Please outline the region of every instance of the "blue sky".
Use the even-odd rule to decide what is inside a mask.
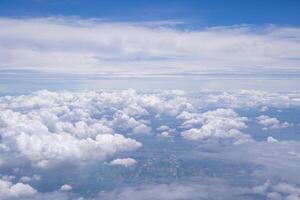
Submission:
[[[224,26],[240,24],[255,24],[257,25],[270,24],[300,26],[300,17],[299,12],[300,2],[297,0],[289,0],[285,1],[281,0],[246,0],[242,1],[236,0],[221,1],[199,0],[175,0],[171,1],[161,0],[154,0],[150,1],[142,0],[133,0],[129,1],[115,0],[110,1],[92,0],[86,1],[82,0],[0,0],[0,15],[4,17],[28,17],[63,16],[79,16],[85,18],[102,18],[120,21],[135,21],[158,20],[164,20],[177,19],[187,21],[198,26]]]

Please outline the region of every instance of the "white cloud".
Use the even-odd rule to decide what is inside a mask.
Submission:
[[[119,159],[121,158],[117,159],[116,159],[110,162],[110,165],[118,165],[122,166],[127,167],[134,165],[137,163],[135,159],[129,158],[125,158]]]
[[[260,109],[266,106],[269,108],[281,108],[296,107],[300,106],[300,97],[299,92],[281,93],[261,91],[247,90],[243,90],[239,92],[225,92],[214,94],[208,92],[200,99],[203,105],[209,106],[219,106],[235,108],[251,108],[260,107]]]
[[[268,137],[267,140],[268,143],[274,143],[278,142],[278,140],[272,137]]]
[[[20,181],[23,182],[29,182],[33,180],[35,180],[35,178],[37,178],[39,181],[40,177],[36,177],[37,176],[33,177],[24,176],[20,178]]]
[[[72,186],[67,184],[65,184],[61,186],[60,189],[62,191],[68,191],[72,190]]]
[[[161,132],[159,136],[165,138],[169,138],[173,136],[169,133],[171,132],[166,131],[162,131],[164,132]]]
[[[166,131],[170,129],[170,127],[166,125],[162,125],[160,126],[155,130],[162,131]]]
[[[114,116],[114,121],[113,119],[112,123],[114,127],[118,127],[125,130],[132,129],[132,132],[136,134],[146,134],[150,132],[151,130],[151,128],[144,124],[140,121],[138,121],[133,117],[131,117],[126,114],[122,112],[117,112]]]
[[[27,184],[19,183],[13,184],[12,182],[0,179],[0,198],[1,200],[8,199],[13,199],[11,198],[20,199],[25,197],[29,197],[37,193],[37,191],[29,185]]]
[[[177,200],[186,199],[184,200],[214,199],[218,200],[225,199],[232,199],[241,192],[241,188],[239,187],[232,188],[225,182],[221,180],[207,180],[203,179],[201,183],[189,183],[191,182],[183,183],[179,183],[175,182],[170,184],[144,184],[134,187],[128,187],[120,190],[116,190],[111,192],[106,192],[101,194],[99,199],[116,200]]]
[[[217,110],[205,112],[199,115],[184,113],[184,115],[180,114],[182,115],[178,116],[182,119],[186,119],[183,124],[183,127],[198,126],[198,127],[187,129],[180,134],[185,138],[191,140],[204,140],[213,138],[214,139],[237,139],[236,143],[241,143],[251,141],[251,137],[239,131],[239,130],[247,127],[245,123],[248,119],[244,117],[239,117],[237,113],[230,109],[217,109]]]
[[[62,186],[60,191],[47,192],[43,193],[39,192],[31,186],[29,184],[19,183],[21,182],[13,183],[12,180],[6,180],[3,175],[1,179],[0,177],[0,200],[41,200],[39,199],[48,200],[56,199],[59,200],[64,200],[71,199],[71,197],[65,192],[63,191],[68,191],[72,189],[72,187],[71,186],[66,184]]]
[[[161,142],[171,148],[181,142],[187,145],[181,151],[174,151],[174,158],[191,158],[195,152],[206,158],[228,160],[232,161],[234,166],[236,162],[252,164],[248,166],[259,166],[259,171],[253,171],[254,180],[259,173],[263,177],[283,177],[296,183],[300,178],[297,174],[299,166],[299,143],[280,141],[270,137],[265,142],[254,142],[241,145],[230,145],[251,141],[251,137],[247,133],[247,123],[248,119],[240,114],[252,108],[258,112],[261,107],[266,106],[270,109],[274,107],[282,108],[299,106],[299,93],[271,93],[251,91],[245,91],[233,93],[209,93],[205,92],[195,93],[172,91],[143,93],[132,90],[127,91],[75,92],[57,92],[41,91],[26,95],[0,97],[0,155],[3,160],[3,167],[16,167],[20,169],[11,171],[17,178],[8,177],[5,181],[12,182],[16,181],[24,183],[42,184],[46,182],[46,173],[52,170],[49,166],[58,163],[74,164],[83,171],[85,175],[91,175],[90,172],[84,172],[88,164],[111,161],[107,167],[113,168],[110,164],[114,165],[129,166],[137,162],[123,151],[135,150],[142,145],[138,140],[145,141],[143,137],[149,137],[151,142]],[[68,193],[59,191],[55,194],[41,193],[35,194],[33,199],[38,199],[47,196],[58,195],[66,199],[68,195],[76,195],[77,190]],[[194,144],[182,140],[181,136],[190,140],[205,141],[202,146],[215,149],[212,151],[201,151],[202,145]],[[286,197],[293,194],[284,195],[280,192],[275,190],[270,193],[264,193],[270,198],[274,198],[279,195]],[[178,188],[185,190],[178,196],[187,197],[189,189],[181,186]],[[169,186],[164,186],[168,194],[175,191],[177,187]],[[43,178],[39,183],[33,175],[39,173]],[[128,191],[141,195],[140,190],[133,189]],[[173,137],[169,140],[163,140],[159,137]],[[65,165],[57,165],[58,169],[64,169]],[[116,194],[120,198],[124,196],[123,192]],[[70,183],[76,183],[71,177],[66,177],[70,179]],[[75,188],[83,189],[80,183]],[[226,145],[213,145],[220,142]],[[197,193],[194,199],[202,196]],[[153,191],[147,187],[142,190]],[[142,167],[144,161],[139,159]],[[62,185],[54,185],[59,189]],[[160,199],[168,199],[166,195]],[[50,177],[51,181],[57,177]],[[45,169],[36,169],[37,166]],[[195,145],[200,146],[195,150]],[[144,152],[138,152],[140,156]],[[198,191],[197,188],[190,191]],[[282,109],[284,115],[286,110]]]
[[[225,199],[249,199],[249,195],[251,199],[286,200],[290,200],[292,196],[295,200],[299,198],[299,188],[291,184],[281,182],[277,183],[273,183],[272,181],[268,180],[264,183],[251,188],[234,185],[221,179],[211,179],[203,176],[201,182],[174,182],[170,184],[147,184],[119,189],[109,192],[104,192],[100,194],[100,199],[111,199],[118,200],[120,199],[125,200],[129,199],[136,200],[179,200],[181,199],[192,200]]]
[[[26,18],[20,19],[0,18],[0,40],[2,44],[0,49],[1,69],[28,69],[59,72],[92,73],[124,75],[133,74],[137,75],[154,74],[192,73],[215,70],[229,72],[245,69],[259,70],[278,69],[284,70],[299,69],[300,46],[299,41],[299,28],[270,26],[258,27],[244,25],[242,26],[214,27],[195,30],[180,30],[158,23],[150,27],[145,23],[121,23],[105,21],[58,18]]]
[[[294,185],[282,182],[276,184],[272,184],[271,181],[267,180],[263,185],[253,187],[253,192],[257,194],[261,194],[266,196],[268,200],[282,200],[280,199],[289,200],[296,200],[300,199],[300,188],[298,188],[295,186]]]
[[[281,128],[285,128],[289,126],[291,126],[291,124],[287,122],[281,123],[278,119],[274,117],[270,117],[266,115],[262,115],[258,117],[256,117],[257,123],[263,126],[263,129],[267,129],[270,128],[274,129]]]
[[[40,167],[47,167],[52,161],[69,160],[82,160],[103,159],[107,156],[112,155],[121,151],[134,150],[142,145],[134,139],[127,138],[122,135],[118,134],[103,121],[92,117],[95,113],[95,109],[88,106],[88,101],[94,101],[93,98],[99,98],[96,93],[75,94],[69,93],[52,93],[43,91],[32,95],[13,97],[3,97],[0,101],[1,113],[0,120],[1,148],[4,154],[12,154],[16,153],[33,161]],[[97,101],[93,106],[97,107]]]
[[[6,159],[17,155],[32,162],[38,166],[44,168],[54,163],[74,159],[79,161],[92,160],[102,160],[119,152],[137,149],[142,144],[134,139],[126,136],[137,137],[143,134],[155,134],[164,137],[174,137],[181,131],[184,138],[194,140],[227,139],[237,143],[243,143],[251,140],[250,136],[240,131],[246,128],[247,118],[238,115],[232,108],[250,108],[255,107],[259,108],[265,105],[269,107],[292,107],[299,106],[299,93],[288,93],[284,94],[249,91],[245,91],[234,93],[210,93],[202,92],[196,95],[177,91],[167,91],[159,93],[139,93],[133,90],[128,90],[119,92],[58,92],[40,91],[27,95],[0,97],[0,127],[1,141],[0,149],[2,165],[6,163]],[[280,123],[276,118],[264,117],[262,122],[269,127],[285,127],[288,123]],[[180,130],[176,130],[165,125],[175,123]],[[211,111],[201,111],[207,109]]]
[[[207,155],[216,159],[226,160],[229,162],[234,162],[245,163],[249,164],[253,166],[260,166],[260,169],[256,169],[252,175],[258,179],[265,178],[265,179],[282,180],[283,176],[285,180],[295,184],[299,185],[300,175],[298,172],[300,163],[299,155],[299,142],[291,140],[287,141],[282,140],[274,143],[270,143],[266,141],[258,142],[254,142],[241,145],[232,145],[229,147],[221,147],[219,155],[214,153]],[[203,151],[201,154],[205,154]]]
[[[0,178],[4,181],[11,181],[15,179],[16,177],[12,175],[5,175]]]
[[[285,183],[280,183],[276,185],[273,187],[273,191],[274,190],[281,193],[286,194],[293,194],[300,195],[300,188],[298,188],[292,185]]]
[[[165,118],[175,118],[180,113],[185,110],[190,112],[194,109],[188,98],[186,98],[182,92],[179,96],[172,92],[156,94],[139,94],[133,90],[118,92],[59,92],[39,91],[28,95],[12,96],[5,96],[0,98],[0,113],[1,152],[3,159],[17,155],[23,158],[31,161],[38,166],[44,168],[61,161],[68,161],[75,160],[79,161],[94,160],[101,160],[118,152],[132,150],[136,149],[143,145],[134,139],[124,137],[131,134],[134,137],[143,134],[147,134],[152,132],[152,121],[151,117],[160,115],[158,121],[163,120],[157,125],[161,126]],[[169,129],[170,134],[175,130]]]

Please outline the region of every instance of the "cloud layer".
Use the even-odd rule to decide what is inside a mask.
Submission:
[[[6,154],[17,154],[32,161],[41,167],[47,166],[51,161],[80,160],[102,160],[119,152],[138,149],[142,144],[134,139],[128,138],[128,136],[158,135],[167,138],[181,135],[185,139],[202,141],[207,140],[232,140],[237,143],[250,142],[252,138],[240,130],[247,128],[248,118],[239,116],[232,108],[274,106],[279,108],[300,105],[299,94],[293,93],[283,95],[276,93],[264,93],[245,91],[238,93],[209,94],[203,93],[197,97],[191,96],[179,91],[168,91],[161,93],[140,94],[133,90],[119,92],[57,92],[41,91],[25,96],[8,96],[0,98],[0,111],[1,151]],[[279,127],[286,127],[287,123],[281,123],[276,119],[263,115],[256,118],[259,124],[272,128]],[[201,107],[209,107],[210,111],[201,111]]]
[[[296,131],[299,124],[298,115],[300,104],[300,94],[296,92],[284,93],[274,93],[254,91],[246,91],[226,93],[222,92],[185,92],[181,91],[139,92],[134,90],[116,91],[98,91],[72,92],[68,91],[52,92],[44,90],[25,95],[7,96],[0,96],[0,192],[2,199],[78,199],[82,196],[88,199],[129,199],[133,194],[138,199],[225,199],[237,199],[252,196],[259,198],[299,198],[300,177],[297,173],[300,164],[299,137]],[[268,127],[262,135],[261,126]],[[291,126],[285,126],[284,120],[289,121]],[[239,185],[238,189],[233,183]]]
[[[126,76],[130,74],[136,75],[181,74],[203,72],[247,73],[251,71],[255,71],[294,70],[299,70],[300,45],[299,41],[300,29],[293,27],[278,27],[274,26],[256,27],[246,25],[226,27],[213,27],[196,30],[192,29],[181,30],[166,23],[123,23],[95,20],[85,20],[70,18],[28,18],[22,19],[0,18],[0,44],[0,69],[28,69],[53,72],[94,73]]]

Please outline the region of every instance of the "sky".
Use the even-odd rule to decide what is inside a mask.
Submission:
[[[214,89],[221,90],[233,89],[229,85],[238,85],[234,89],[252,89],[259,88],[269,90],[268,85],[272,85],[272,79],[280,79],[283,83],[277,85],[280,90],[289,88],[295,90],[299,84],[300,64],[300,18],[298,12],[300,2],[295,0],[282,1],[278,0],[248,1],[122,1],[40,0],[0,0],[0,6],[0,73],[2,77],[0,86],[2,93],[9,93],[12,89],[16,92],[25,92],[20,88],[16,88],[14,77],[18,77],[18,81],[32,90],[36,88],[34,80],[48,80],[40,82],[38,89],[55,89],[54,85],[62,80],[77,80],[76,87],[90,89],[94,84],[85,84],[91,80],[101,81],[96,86],[109,79],[117,79],[123,83],[113,89],[125,89],[136,85],[136,89],[153,89],[163,88],[179,81],[179,89],[195,89],[194,79],[200,80],[199,85],[205,80],[213,78],[217,80],[243,78],[247,81],[238,81],[234,84],[220,81],[215,82],[206,88],[200,89]],[[71,89],[75,82],[65,81],[64,88]],[[139,79],[138,83],[132,81],[128,84],[127,78]],[[170,84],[158,84],[162,80],[171,80]],[[253,78],[260,79],[267,84],[258,84]],[[105,86],[95,89],[112,89]],[[59,79],[59,81],[54,81],[49,84],[49,80]],[[107,85],[116,85],[114,81]]]
[[[227,26],[241,24],[252,24],[257,25],[274,24],[288,26],[300,26],[298,10],[300,2],[296,0],[289,0],[285,1],[279,0],[266,0],[262,1],[256,0],[251,1],[247,0],[243,1],[233,0],[226,1],[192,0],[185,1],[181,0],[168,1],[164,0],[155,0],[151,1],[143,0],[121,1],[121,0],[104,1],[90,0],[86,1],[82,0],[50,0],[46,1],[42,0],[1,0],[1,7],[0,9],[2,17],[38,17],[61,16],[78,16],[84,18],[96,18],[107,19],[115,21],[138,21],[183,20],[192,23],[194,27],[219,26]]]
[[[148,0],[109,1],[91,0],[0,0],[0,200],[187,200],[300,200],[300,30],[300,0],[295,0],[181,0]]]

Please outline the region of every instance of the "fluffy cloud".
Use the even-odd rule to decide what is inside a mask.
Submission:
[[[61,186],[60,189],[62,191],[68,191],[72,190],[72,186],[67,184],[65,184]]]
[[[77,160],[81,161],[88,160],[100,160],[119,152],[133,150],[141,146],[141,143],[131,138],[127,138],[126,135],[136,135],[151,134],[153,120],[165,120],[165,118],[175,117],[184,110],[188,111],[192,111],[193,107],[187,98],[181,95],[177,96],[171,92],[164,94],[138,94],[133,90],[118,92],[83,92],[79,93],[39,91],[26,96],[22,95],[18,96],[6,96],[0,98],[0,122],[1,144],[0,149],[3,156],[9,157],[17,155],[30,160],[41,167],[46,167],[54,161]]]
[[[268,137],[267,140],[268,143],[274,143],[278,142],[278,140],[272,137]]]
[[[296,200],[300,199],[300,188],[298,188],[295,186],[294,185],[282,182],[276,184],[272,184],[271,181],[268,181],[263,184],[264,185],[254,187],[253,190],[254,193],[259,194],[265,195],[266,199],[271,200],[278,200],[282,199],[287,200]]]
[[[136,149],[141,146],[139,142],[125,136],[130,135],[157,134],[163,137],[174,137],[179,131],[184,138],[194,140],[217,139],[232,139],[238,143],[251,140],[249,136],[240,131],[246,127],[247,118],[241,117],[231,108],[239,107],[260,107],[266,105],[270,107],[276,107],[299,106],[299,93],[289,93],[284,96],[278,93],[271,93],[251,91],[244,91],[240,93],[224,93],[220,94],[202,93],[196,96],[177,91],[169,91],[158,93],[140,94],[133,90],[118,92],[81,92],[77,93],[40,91],[27,95],[0,97],[0,117],[1,149],[2,155],[20,155],[33,161],[41,167],[45,167],[53,161],[76,159],[80,160],[103,159],[118,152]],[[257,118],[259,123],[271,128],[287,126],[287,123],[281,123],[275,118],[261,116]],[[200,109],[206,107],[213,108],[226,107],[204,112]],[[172,127],[175,121],[176,127]]]
[[[289,193],[275,189],[279,179],[283,178],[290,185],[298,189],[299,179],[299,141],[286,141],[280,134],[280,142],[273,138],[260,135],[258,141],[246,143],[256,139],[256,134],[251,135],[251,128],[246,128],[251,124],[246,116],[253,117],[265,105],[272,111],[280,108],[285,115],[285,108],[299,108],[300,95],[296,92],[282,94],[252,91],[226,93],[165,91],[161,92],[139,92],[132,90],[125,91],[75,92],[59,92],[39,91],[26,95],[6,96],[0,97],[0,154],[2,162],[0,169],[6,176],[2,176],[2,180],[11,184],[8,188],[19,183],[27,188],[33,186],[35,193],[28,199],[76,199],[81,196],[95,195],[108,183],[119,189],[110,192],[105,189],[100,195],[104,199],[127,199],[135,195],[141,199],[153,199],[153,194],[159,193],[158,199],[225,199],[237,199],[241,193],[222,183],[200,182],[196,178],[195,183],[179,184],[168,182],[174,180],[185,181],[191,177],[198,177],[203,182],[202,174],[214,174],[221,176],[233,173],[238,175],[232,177],[236,182],[250,185],[271,178],[272,185],[265,184],[253,190],[247,190],[248,194],[261,195],[266,198],[282,197],[287,198],[297,197],[297,192]],[[61,191],[60,187],[66,182],[76,189],[68,192]],[[127,168],[123,174],[122,167],[115,167],[111,165],[128,166],[135,164],[135,168]],[[138,185],[146,179],[150,180],[148,185]],[[120,184],[127,187],[130,182],[130,188],[119,188]],[[163,174],[158,180],[155,175]],[[130,157],[138,158],[138,163]],[[99,184],[99,188],[89,186]],[[237,143],[244,143],[243,145],[231,145]],[[53,168],[49,165],[59,163]],[[211,194],[219,193],[216,198]],[[201,145],[192,141],[201,141]],[[211,169],[211,164],[218,167]],[[137,150],[137,152],[126,152],[131,150]],[[155,185],[152,180],[158,181]],[[206,193],[210,189],[211,193]]]
[[[279,128],[285,128],[291,125],[291,124],[287,122],[281,123],[280,122],[277,118],[273,117],[271,117],[264,115],[260,115],[262,116],[256,117],[257,123],[263,126],[263,129],[267,129],[270,128],[274,129]]]
[[[15,198],[16,199],[20,199],[26,197],[32,196],[38,192],[28,184],[19,183],[13,184],[12,182],[1,179],[0,180],[0,199],[11,199]]]
[[[121,112],[117,112],[114,116],[114,120],[112,122],[113,125],[111,126],[118,127],[121,129],[126,130],[131,129],[133,133],[138,134],[145,134],[150,132],[151,130],[151,128],[141,122],[136,120],[132,117],[131,117],[126,114]]]
[[[239,92],[225,92],[214,94],[209,93],[209,92],[205,95],[200,100],[204,105],[209,106],[207,105],[214,106],[219,106],[221,105],[225,107],[238,108],[253,108],[258,107],[263,110],[270,107],[281,108],[296,107],[300,107],[300,95],[298,92],[282,93],[259,91],[247,90],[243,90]]]
[[[36,161],[39,166],[47,166],[51,160],[62,160],[75,159],[80,160],[101,159],[121,151],[134,150],[142,145],[134,139],[127,138],[122,135],[115,133],[113,129],[93,116],[97,113],[92,113],[93,107],[89,112],[88,101],[93,101],[92,99],[86,100],[94,96],[91,94],[79,95],[79,96],[68,93],[50,93],[45,91],[34,94],[31,96],[5,97],[1,99],[1,114],[0,121],[1,145],[1,150],[4,154],[11,153],[17,153],[33,161]],[[99,112],[103,111],[100,108]]]
[[[285,70],[294,69],[298,70],[300,46],[299,41],[299,28],[270,26],[258,27],[244,25],[240,26],[218,27],[213,27],[196,30],[179,30],[174,27],[161,24],[150,26],[146,23],[121,23],[98,20],[88,20],[51,17],[53,18],[26,18],[20,19],[0,18],[0,41],[3,45],[0,49],[1,69],[28,69],[59,72],[66,72],[95,73],[125,76],[131,74],[139,75],[197,73],[214,70],[229,72],[237,72],[236,67],[240,72],[241,67],[254,66],[253,70],[270,69]]]
[[[3,176],[0,179],[0,200],[37,200],[42,199],[49,200],[54,199],[61,200],[74,199],[74,196],[72,197],[68,195],[69,194],[63,191],[68,191],[72,189],[72,187],[71,186],[66,184],[61,187],[61,191],[56,191],[45,193],[38,192],[38,191],[28,184],[20,183],[21,182],[13,183],[12,180],[8,180],[7,177]]]
[[[46,167],[54,161],[71,160],[100,160],[123,151],[133,150],[141,146],[139,142],[129,136],[135,137],[145,134],[155,134],[165,137],[173,137],[181,133],[184,138],[192,140],[221,139],[229,139],[239,143],[251,140],[250,136],[240,131],[246,128],[247,118],[239,116],[232,108],[246,108],[267,106],[280,108],[299,106],[300,95],[296,93],[289,93],[285,94],[250,91],[244,91],[236,93],[217,93],[213,95],[210,93],[188,94],[178,91],[167,91],[159,93],[138,93],[133,90],[117,92],[57,92],[41,91],[26,95],[0,97],[0,126],[2,163],[5,163],[3,159],[17,155],[32,161],[41,167]],[[285,127],[288,123],[281,123],[275,118],[261,116],[257,118],[261,124],[271,128],[280,127]],[[208,108],[211,110],[203,112],[202,108]]]
[[[23,182],[40,181],[41,180],[41,176],[37,175],[33,175],[32,177],[24,176],[20,178],[20,181]]]
[[[245,123],[248,119],[244,117],[239,117],[237,113],[230,109],[216,109],[218,110],[210,111],[206,112],[199,115],[195,113],[183,113],[177,117],[185,120],[183,124],[184,127],[197,126],[200,128],[192,128],[188,130],[182,132],[181,135],[185,138],[191,140],[203,140],[213,138],[220,138],[222,139],[233,138],[237,140],[236,143],[241,143],[251,141],[251,138],[247,135],[239,131],[239,130],[247,127]]]
[[[137,163],[135,159],[129,158],[124,158],[122,159],[116,159],[110,162],[110,165],[118,165],[122,166],[127,167],[134,165]]]

